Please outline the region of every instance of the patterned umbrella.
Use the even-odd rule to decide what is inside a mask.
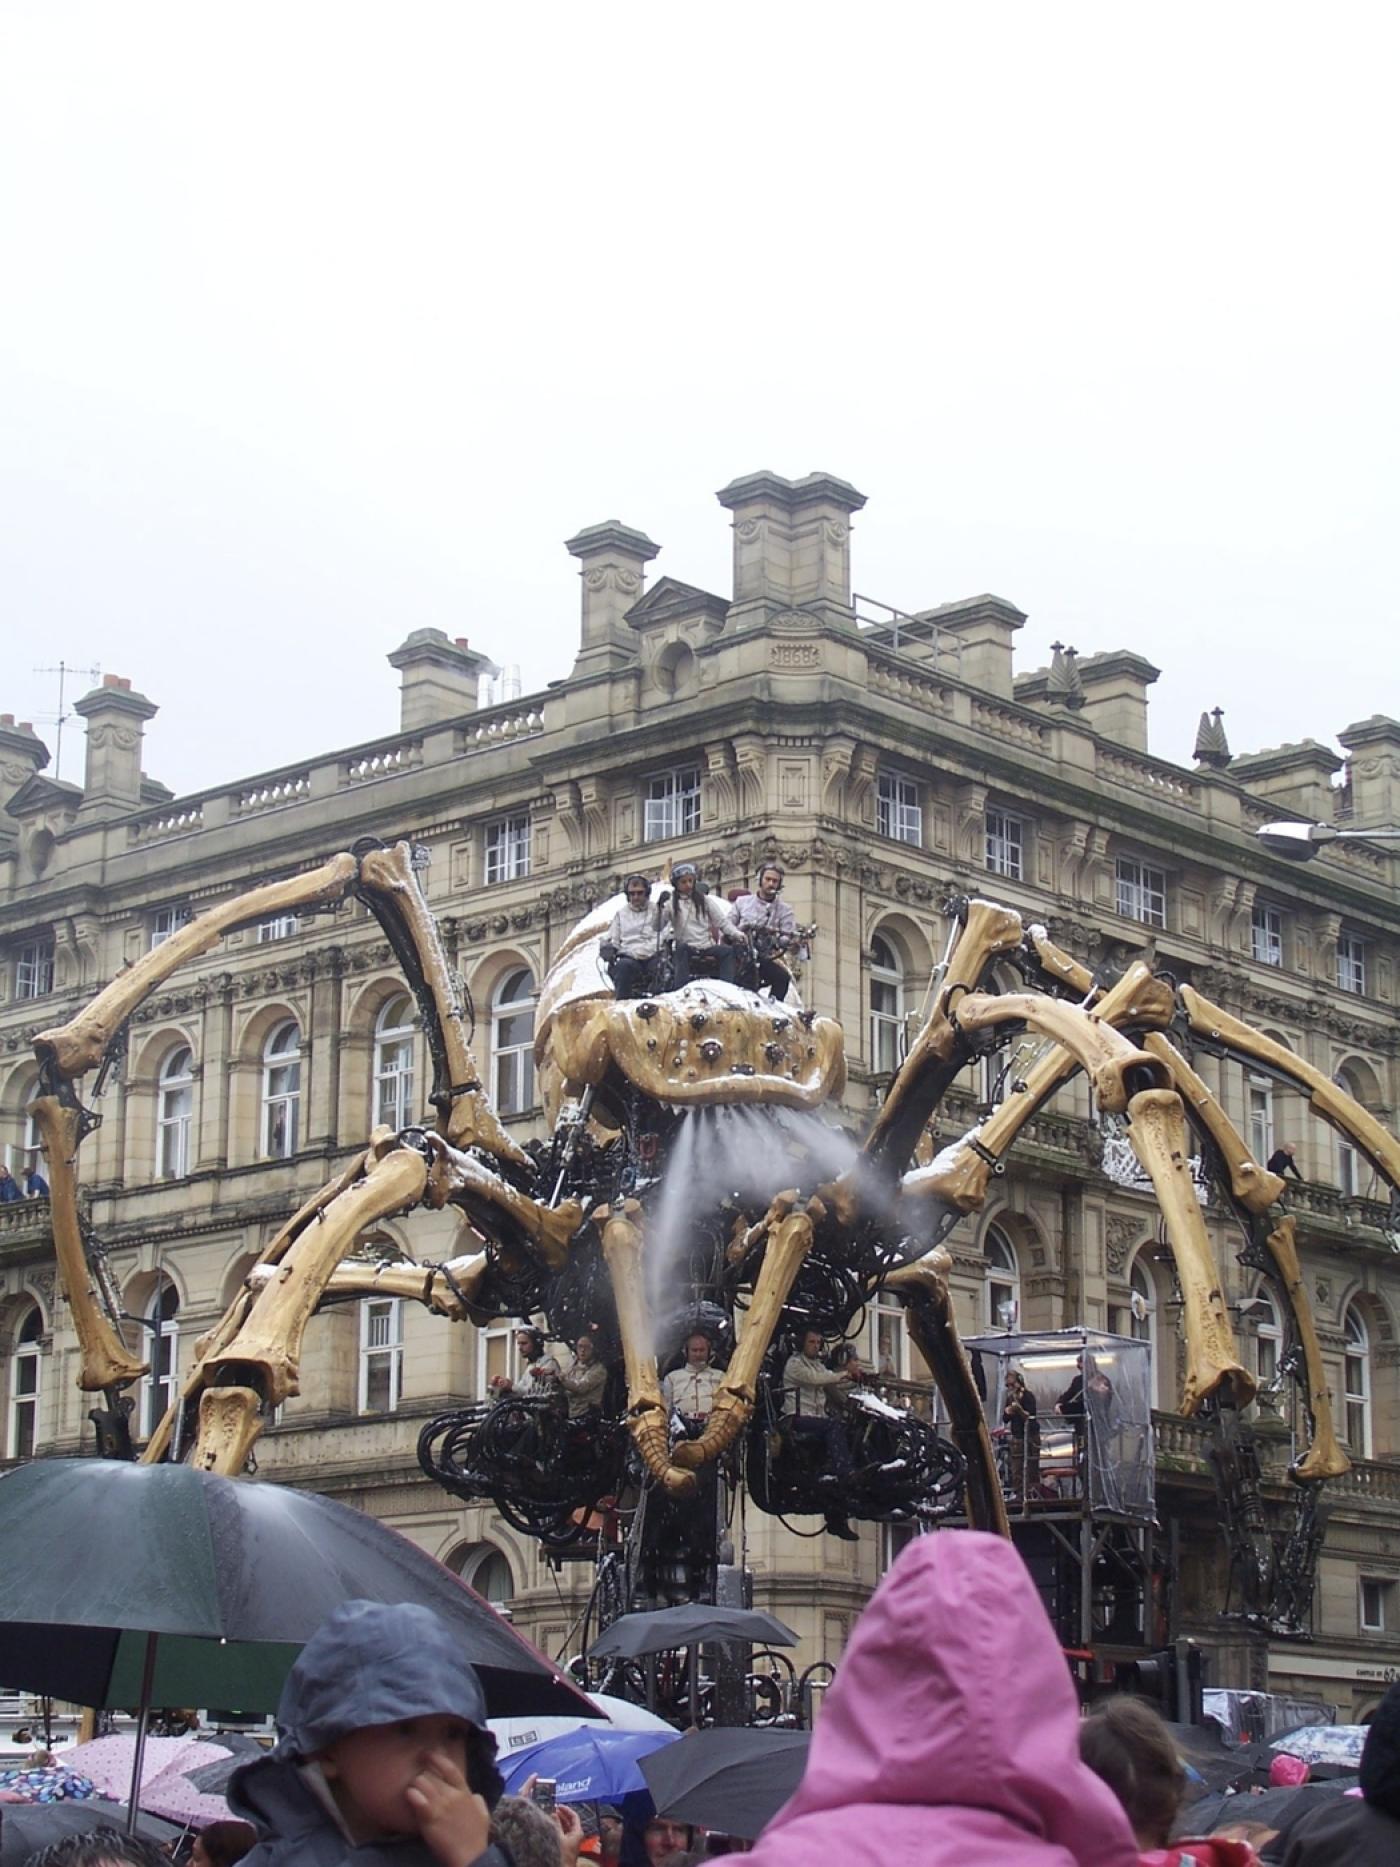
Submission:
[[[1276,1752],[1284,1752],[1311,1764],[1335,1764],[1358,1768],[1369,1727],[1355,1724],[1315,1725],[1301,1727],[1272,1740],[1271,1749]]]
[[[88,1800],[99,1793],[91,1778],[56,1764],[49,1766],[19,1767],[0,1770],[0,1790],[5,1800],[46,1804],[66,1800]]]
[[[197,1788],[189,1776],[190,1759],[176,1763],[145,1783],[141,1795],[141,1809],[171,1820],[198,1826],[230,1819],[232,1812],[222,1796]],[[245,1755],[234,1757],[217,1745],[203,1744],[199,1747],[203,1761],[210,1762],[227,1758],[231,1766],[248,1761]]]
[[[135,1733],[108,1735],[68,1749],[64,1759],[72,1768],[91,1779],[99,1793],[114,1800],[125,1800],[131,1790],[136,1744]],[[146,1737],[141,1784],[141,1806],[148,1806],[145,1790],[157,1777],[178,1764],[186,1772],[202,1763],[212,1762],[229,1752],[188,1735],[173,1737]]]
[[[509,1793],[518,1793],[532,1774],[550,1778],[556,1781],[556,1799],[561,1803],[603,1800],[612,1801],[647,1788],[639,1760],[659,1748],[680,1741],[676,1730],[637,1732],[617,1731],[593,1725],[567,1732],[497,1757]]]

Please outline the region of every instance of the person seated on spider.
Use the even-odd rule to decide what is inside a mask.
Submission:
[[[682,862],[672,869],[673,896],[670,906],[675,954],[675,987],[683,987],[693,975],[702,975],[735,984],[737,973],[737,949],[745,943],[746,936],[736,927],[730,905],[704,888],[694,862]]]
[[[662,1391],[669,1415],[679,1415],[686,1427],[688,1436],[697,1436],[711,1413],[723,1377],[720,1370],[712,1366],[713,1343],[705,1331],[695,1330],[686,1338],[684,1364],[663,1377]]]
[[[829,1397],[844,1398],[855,1379],[849,1370],[833,1371],[821,1359],[823,1337],[815,1328],[804,1331],[799,1349],[789,1356],[784,1366],[783,1430],[794,1444],[806,1441],[817,1443],[823,1455],[819,1487],[832,1494],[832,1502],[825,1512],[826,1531],[844,1541],[857,1539],[836,1499],[851,1474],[853,1464],[845,1422],[827,1408]]]
[[[623,885],[624,903],[614,914],[600,949],[603,959],[609,964],[616,999],[636,999],[655,987],[654,977],[664,938],[671,932],[670,894],[664,890],[655,904],[651,900],[651,884],[646,876],[635,872],[625,877]]]
[[[798,942],[798,926],[794,912],[780,897],[785,873],[777,863],[767,863],[759,870],[756,892],[741,894],[734,905],[735,923],[749,938],[754,951],[759,987],[766,987],[775,1002],[785,999],[792,984],[790,972],[776,957],[791,950]]]
[[[504,1373],[491,1378],[490,1387],[500,1398],[543,1399],[562,1403],[564,1397],[560,1385],[561,1371],[557,1360],[547,1352],[546,1338],[541,1330],[529,1325],[523,1325],[514,1331],[514,1341],[523,1372],[513,1379]]]
[[[572,1429],[585,1428],[601,1414],[604,1392],[609,1372],[597,1354],[596,1342],[591,1334],[585,1333],[579,1337],[575,1345],[575,1359],[573,1365],[561,1374],[560,1381],[566,1400],[568,1422]]]

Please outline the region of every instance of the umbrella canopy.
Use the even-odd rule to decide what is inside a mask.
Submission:
[[[502,1753],[517,1751],[524,1747],[580,1728],[582,1721],[576,1717],[554,1716],[520,1716],[487,1720]],[[608,1728],[629,1731],[673,1731],[674,1727],[644,1706],[604,1693],[591,1693],[590,1698],[604,1716]]]
[[[680,1743],[647,1756],[640,1767],[657,1809],[674,1818],[744,1839],[754,1839],[796,1790],[807,1763],[811,1733],[786,1730],[718,1727],[687,1734]]]
[[[1206,1797],[1182,1812],[1175,1827],[1182,1837],[1209,1835],[1217,1828],[1241,1821],[1258,1822],[1273,1829],[1289,1826],[1321,1801],[1332,1800],[1346,1794],[1346,1784],[1338,1780],[1324,1783],[1288,1786],[1245,1795],[1237,1794]]]
[[[115,1800],[125,1799],[132,1782],[136,1744],[136,1733],[111,1734],[70,1748],[63,1754],[66,1766],[88,1777],[101,1794]],[[228,1749],[187,1735],[174,1737],[148,1736],[145,1743],[141,1779],[143,1807],[145,1788],[166,1770],[184,1761],[189,1769],[229,1756]]]
[[[83,1800],[99,1794],[97,1786],[89,1777],[56,1763],[44,1766],[22,1765],[0,1771],[0,1790],[8,1800],[48,1803],[59,1800]]]
[[[1271,1740],[1271,1749],[1275,1752],[1284,1752],[1310,1763],[1336,1764],[1353,1768],[1359,1767],[1362,1751],[1370,1727],[1362,1725],[1330,1725],[1316,1724],[1302,1727]]]
[[[730,1609],[694,1602],[664,1610],[624,1615],[612,1623],[587,1650],[591,1658],[632,1658],[704,1643],[744,1642],[768,1646],[795,1646],[799,1637],[779,1619],[763,1611]]]
[[[660,1747],[679,1742],[679,1734],[673,1729],[646,1732],[616,1731],[595,1726],[564,1733],[498,1757],[508,1793],[517,1793],[530,1777],[536,1775],[555,1780],[557,1801],[568,1803],[595,1800],[612,1801],[647,1788],[638,1763]]]
[[[320,1496],[249,1479],[225,1480],[184,1465],[143,1466],[119,1461],[39,1459],[0,1478],[0,1678],[19,1687],[95,1706],[136,1706],[141,1699],[147,1634],[159,1635],[148,1702],[261,1712],[275,1709],[283,1681],[301,1647],[331,1611],[349,1599],[418,1603],[442,1615],[478,1674],[493,1713],[566,1713],[586,1720],[597,1715],[587,1698],[464,1583],[398,1533],[367,1515]]]
[[[0,1823],[0,1867],[21,1867],[31,1853],[72,1835],[105,1828],[126,1832],[129,1814],[126,1806],[102,1799],[23,1805],[5,1805]],[[136,1832],[162,1844],[179,1836],[182,1827],[143,1813],[137,1813]]]
[[[199,1790],[178,1764],[145,1781],[139,1805],[143,1811],[173,1821],[198,1827],[232,1818],[232,1811],[222,1795]],[[227,1758],[230,1768],[249,1760],[246,1755]]]

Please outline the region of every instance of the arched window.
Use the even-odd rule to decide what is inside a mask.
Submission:
[[[1134,1339],[1146,1342],[1149,1347],[1148,1390],[1155,1405],[1156,1385],[1157,1338],[1158,1311],[1156,1286],[1151,1274],[1139,1255],[1132,1265],[1129,1280],[1130,1299],[1129,1310],[1129,1332]]]
[[[372,1125],[386,1125],[396,1131],[410,1125],[414,1096],[414,1015],[412,1001],[406,994],[389,999],[380,1011],[374,1028]]]
[[[898,956],[888,941],[877,935],[872,939],[870,977],[870,1047],[871,1067],[878,1075],[893,1075],[900,1067],[905,1008],[904,1001],[904,974]]]
[[[15,1333],[15,1346],[10,1360],[6,1458],[21,1459],[32,1457],[36,1447],[41,1384],[41,1340],[43,1331],[42,1318],[37,1305],[31,1305],[21,1320]]]
[[[1347,1309],[1344,1321],[1345,1337],[1343,1365],[1347,1444],[1354,1455],[1369,1459],[1372,1455],[1371,1383],[1369,1334],[1363,1318],[1354,1304]]]
[[[534,1072],[533,1055],[535,1004],[535,983],[530,969],[521,967],[504,975],[492,996],[491,1038],[496,1110],[504,1116],[528,1111],[534,1101]]]
[[[466,1583],[498,1610],[508,1609],[514,1595],[514,1579],[508,1559],[498,1548],[488,1543],[468,1546],[451,1557],[448,1564]]]
[[[1374,1193],[1374,1176],[1367,1161],[1344,1135],[1338,1134],[1336,1138],[1338,1186],[1344,1197],[1356,1197]],[[1364,1108],[1374,1114],[1378,1098],[1373,1083],[1364,1080],[1361,1070],[1343,1065],[1335,1074],[1333,1081]]]
[[[193,1058],[189,1046],[180,1046],[168,1053],[159,1070],[157,1088],[157,1128],[156,1173],[158,1178],[177,1178],[186,1176],[190,1170],[190,1148],[193,1106]]]
[[[264,1050],[261,1136],[263,1157],[276,1160],[289,1158],[296,1153],[299,1142],[299,1111],[301,1092],[301,1047],[299,1027],[294,1020],[287,1020],[275,1027],[268,1038]]]
[[[1006,1234],[997,1226],[988,1229],[984,1245],[984,1255],[986,1263],[986,1319],[988,1327],[1009,1332],[1015,1328],[1019,1319],[1019,1270],[1015,1250]]]
[[[1271,1388],[1277,1380],[1282,1353],[1283,1331],[1278,1309],[1269,1291],[1262,1285],[1255,1293],[1252,1314],[1255,1319],[1255,1370],[1260,1388]]]
[[[178,1378],[179,1291],[169,1278],[162,1274],[144,1312],[145,1321],[143,1353],[150,1363],[150,1371],[141,1384],[140,1432],[148,1437],[163,1417],[175,1395]]]
[[[1275,1150],[1274,1091],[1272,1082],[1266,1077],[1248,1074],[1246,1078],[1250,1147],[1255,1157],[1261,1164],[1266,1163]]]

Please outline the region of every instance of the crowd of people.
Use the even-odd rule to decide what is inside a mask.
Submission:
[[[751,1846],[699,1831],[645,1797],[547,1811],[527,1794],[505,1797],[481,1685],[471,1664],[454,1655],[451,1631],[425,1607],[349,1602],[332,1614],[294,1664],[279,1704],[277,1747],[235,1772],[226,1795],[237,1820],[203,1832],[189,1860],[198,1867],[429,1867],[685,1867],[743,1857],[747,1867],[897,1867],[1363,1867],[1400,1861],[1400,1683],[1391,1687],[1370,1726],[1355,1792],[1333,1794],[1277,1827],[1250,1820],[1250,1795],[1238,1796],[1239,1815],[1192,1839],[1185,1770],[1169,1729],[1146,1703],[1118,1696],[1082,1718],[1074,1683],[1029,1573],[1010,1542],[977,1531],[953,1531],[916,1539],[900,1556],[857,1621],[814,1731],[801,1784]],[[30,1857],[27,1867],[166,1867],[170,1858],[150,1843],[109,1832],[72,1837]]]
[[[49,1195],[49,1186],[36,1159],[26,1170],[22,1185],[5,1163],[0,1163],[0,1204],[8,1204],[27,1199],[47,1199]]]

